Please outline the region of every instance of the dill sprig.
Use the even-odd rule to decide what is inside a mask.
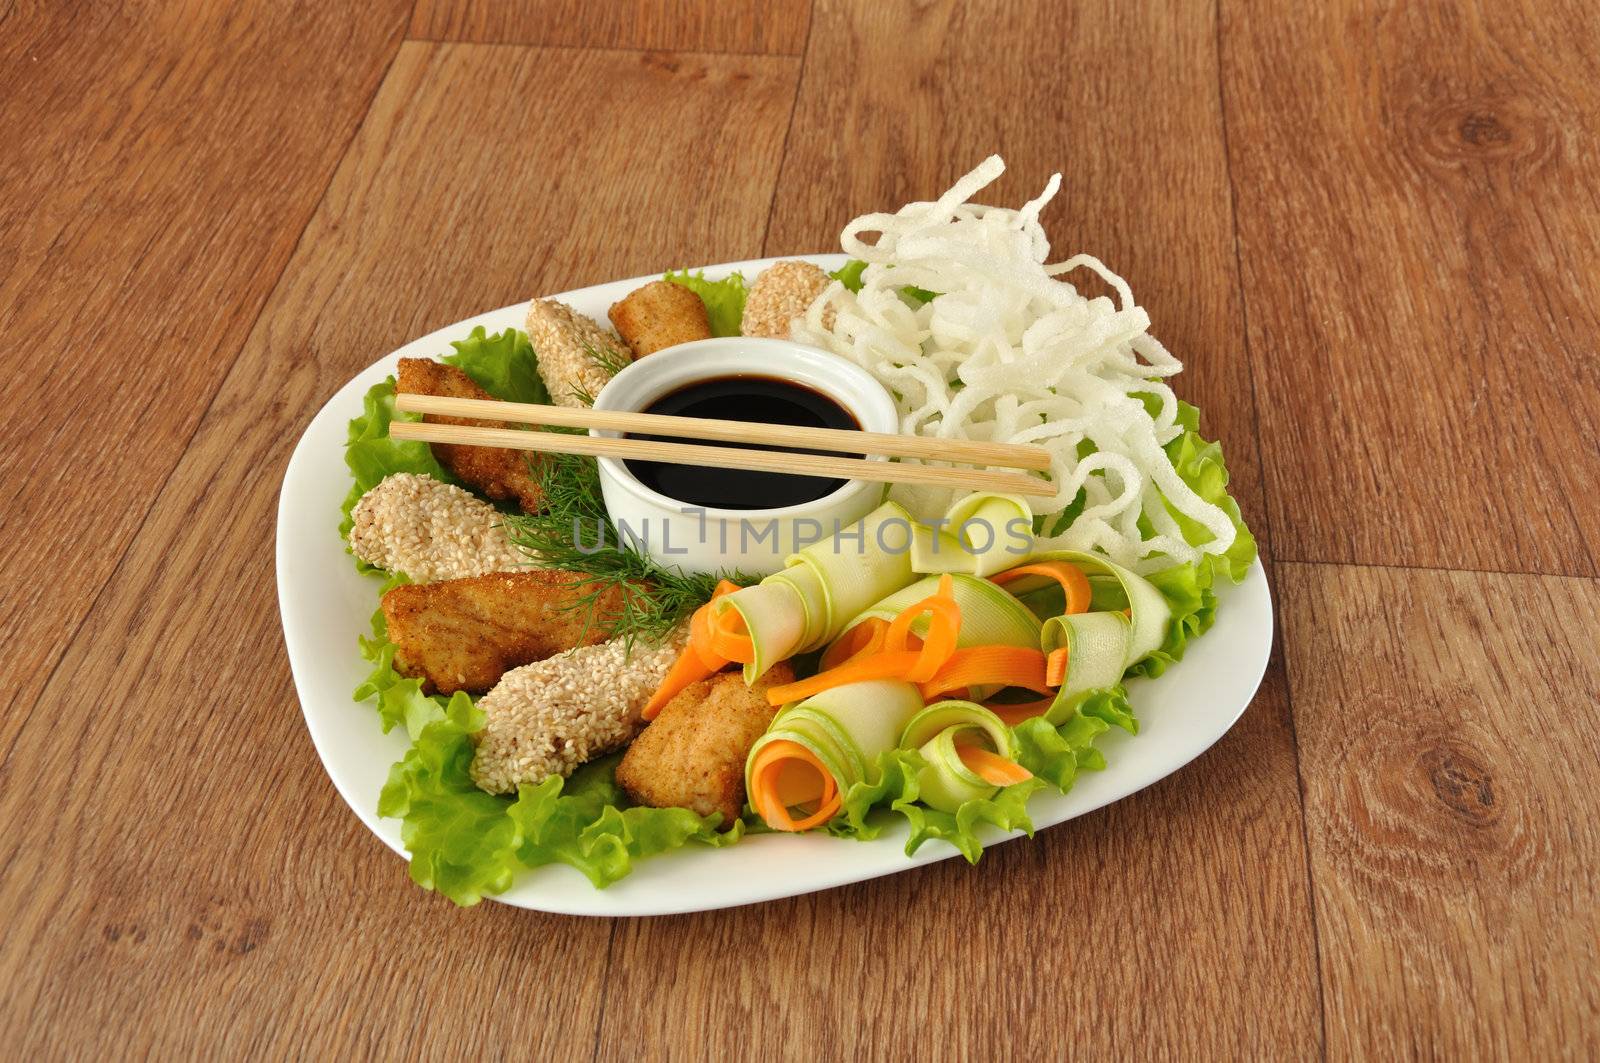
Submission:
[[[585,354],[590,361],[606,374],[607,378],[613,377],[631,363],[631,359],[626,355],[614,350],[597,348],[584,342],[583,349]],[[593,406],[596,397],[581,384],[575,384],[571,390],[575,398],[584,405]]]
[[[720,578],[748,586],[758,578],[742,573],[689,574],[662,566],[621,539],[605,509],[595,460],[578,455],[550,454],[530,465],[544,494],[544,509],[536,514],[506,516],[505,524],[510,540],[542,567],[571,572],[589,583],[567,608],[585,611],[584,631],[601,624],[612,636],[624,638],[630,651],[636,639],[658,642],[710,598]],[[601,606],[614,588],[620,604],[609,609]]]

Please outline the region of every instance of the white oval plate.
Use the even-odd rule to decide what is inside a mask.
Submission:
[[[312,740],[337,791],[373,833],[403,856],[399,821],[377,816],[377,799],[390,767],[408,748],[403,730],[382,734],[374,709],[351,701],[351,692],[370,670],[356,648],[376,606],[376,580],[359,575],[336,532],[339,507],[350,485],[342,454],[348,420],[360,414],[362,397],[371,386],[395,371],[399,357],[435,357],[479,324],[492,332],[524,324],[526,303],[475,316],[410,343],[358,374],[333,396],[308,425],[288,465],[279,505],[276,558],[280,606],[293,676]],[[909,859],[903,852],[906,830],[902,822],[871,842],[812,835],[754,835],[727,849],[691,847],[641,860],[632,875],[601,891],[575,870],[560,864],[523,872],[499,901],[556,913],[604,916],[671,914],[766,901],[904,871],[958,854],[943,842],[930,841]],[[1142,727],[1137,738],[1114,729],[1099,740],[1109,766],[1104,771],[1082,773],[1069,794],[1037,794],[1028,807],[1036,828],[1049,827],[1116,801],[1177,771],[1217,741],[1243,713],[1262,679],[1269,657],[1273,616],[1267,584],[1259,561],[1242,584],[1218,589],[1222,602],[1216,625],[1158,680],[1133,680],[1128,691]],[[577,310],[605,322],[608,306],[654,276],[589,287],[557,296]],[[775,260],[767,259],[706,268],[712,278],[740,269],[748,279]],[[839,267],[844,255],[806,256],[828,270]],[[991,828],[984,842],[992,844],[1014,838]]]

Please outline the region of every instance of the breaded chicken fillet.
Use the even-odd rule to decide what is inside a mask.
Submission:
[[[542,505],[542,493],[530,469],[530,461],[538,462],[540,456],[517,450],[433,443],[430,448],[440,463],[464,483],[495,500],[514,499],[526,513],[538,512]],[[399,363],[397,391],[403,393],[477,399],[494,398],[459,368],[429,359],[404,358]],[[522,427],[500,421],[425,414],[424,421],[432,423],[497,428]]]
[[[773,666],[753,687],[747,687],[739,670],[719,673],[684,689],[662,708],[658,716],[630,746],[616,770],[616,780],[635,802],[655,807],[686,807],[702,815],[721,813],[724,827],[739,817],[746,802],[745,767],[750,748],[767,729],[778,709],[767,702],[767,688],[794,681],[793,671],[786,662]]]
[[[610,308],[609,317],[620,336],[631,347],[634,358],[641,358],[667,347],[713,337],[707,311],[700,296],[685,287],[663,280],[656,280],[634,291]]]
[[[585,645],[603,642],[609,634],[603,621],[620,606],[620,591],[611,588],[597,598],[594,624],[588,623],[588,607],[573,607],[590,588],[573,573],[545,570],[489,574],[422,585],[402,585],[387,591],[381,602],[390,641],[398,647],[393,665],[402,674],[424,679],[426,691],[449,694],[461,689],[474,694],[488,691],[510,670]]]

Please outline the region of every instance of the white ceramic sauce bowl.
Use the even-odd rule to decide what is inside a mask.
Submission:
[[[871,512],[884,495],[884,484],[854,479],[820,499],[784,508],[744,510],[694,507],[644,486],[618,458],[599,458],[598,467],[605,505],[612,520],[638,547],[663,566],[690,573],[723,570],[765,575],[782,569],[786,556]],[[593,408],[637,413],[672,392],[701,380],[744,375],[790,380],[838,401],[866,431],[895,433],[899,420],[891,396],[869,373],[845,359],[813,347],[777,339],[730,337],[696,341],[658,351],[630,364],[609,381],[596,398]],[[599,534],[595,528],[578,529],[581,545],[594,546]],[[593,436],[618,437],[615,431],[590,430]]]

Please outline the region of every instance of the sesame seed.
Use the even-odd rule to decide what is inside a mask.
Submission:
[[[526,568],[530,560],[509,541],[501,514],[493,507],[463,489],[420,474],[392,474],[362,496],[352,513],[351,548],[356,557],[385,571],[405,573],[413,582],[428,583]]]
[[[625,364],[632,359],[631,351],[618,337],[589,318],[554,300],[542,299],[531,302],[526,323],[526,331],[537,355],[540,372],[554,404],[575,408],[586,407],[580,395],[597,396],[612,375],[594,360],[591,350]]]
[[[631,657],[623,639],[585,647],[512,670],[477,704],[487,720],[475,737],[477,747],[469,770],[478,787],[492,793],[508,793],[523,783],[535,784],[552,775],[567,776],[581,764],[625,746],[643,728],[642,710],[687,643],[688,625],[680,625],[660,645],[634,645]]]
[[[831,282],[826,272],[814,264],[787,259],[774,264],[759,275],[748,293],[740,328],[744,335],[789,339],[793,320],[804,315],[813,302],[825,291]],[[825,318],[825,324],[831,325],[831,318]]]

